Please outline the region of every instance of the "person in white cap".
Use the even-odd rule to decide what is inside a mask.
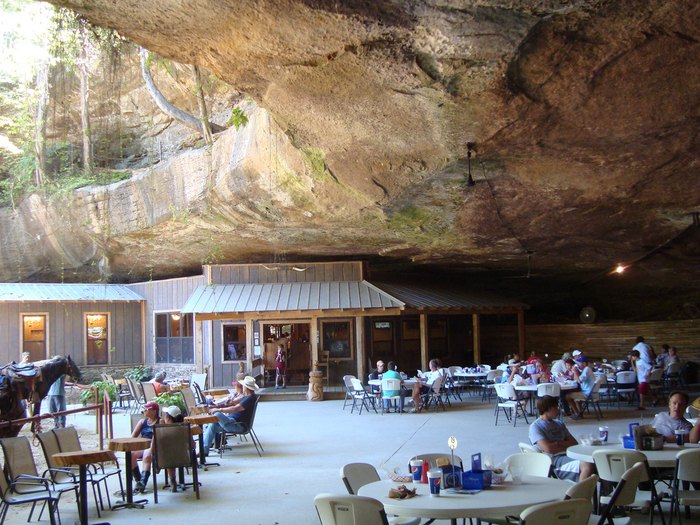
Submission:
[[[180,408],[175,405],[171,405],[162,409],[162,423],[168,425],[177,423],[181,423],[184,421],[184,417]],[[178,487],[175,468],[168,468],[167,470],[169,478],[170,487],[172,492],[177,492]],[[194,442],[191,438],[190,443],[190,448],[194,450]],[[181,490],[184,490],[184,486],[180,485]]]
[[[225,404],[214,405],[208,409],[209,413],[214,415],[218,418],[218,422],[208,425],[204,434],[204,456],[208,455],[209,450],[216,440],[216,436],[225,432],[240,432],[245,431],[256,400],[256,392],[260,389],[252,376],[246,376],[238,382],[243,388],[244,396],[239,398],[229,400],[225,400]]]

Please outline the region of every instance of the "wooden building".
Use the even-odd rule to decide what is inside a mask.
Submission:
[[[199,276],[124,285],[14,284],[0,286],[0,358],[17,360],[23,351],[29,351],[34,361],[55,354],[70,354],[80,366],[97,367],[144,364],[183,372],[208,371],[210,385],[227,386],[240,370],[260,378],[274,374],[274,352],[281,343],[287,353],[290,384],[306,384],[309,371],[317,366],[325,372],[331,384],[338,384],[345,373],[364,377],[376,359],[396,360],[404,370],[427,367],[428,360],[437,356],[447,365],[499,360],[504,353],[524,353],[524,304],[496,297],[410,285],[371,283],[366,280],[362,261],[324,263],[207,265]],[[493,329],[484,331],[484,316],[507,320]]]

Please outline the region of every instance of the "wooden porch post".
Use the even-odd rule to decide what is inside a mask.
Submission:
[[[358,315],[355,319],[355,340],[356,354],[357,378],[365,378],[367,373],[364,365],[367,358],[365,342],[365,318]]]
[[[481,364],[480,332],[480,315],[474,312],[472,315],[473,347],[473,359],[475,364]]]
[[[420,341],[421,363],[421,370],[428,370],[428,318],[427,314],[421,313],[419,317],[420,321]]]
[[[199,320],[198,321],[195,316],[194,350],[195,354],[195,364],[197,373],[202,373],[203,369],[203,321]]]
[[[247,370],[250,375],[255,377],[255,372],[253,368],[254,353],[253,340],[253,319],[245,319],[246,337],[246,347],[250,351],[246,352],[247,358]],[[263,384],[264,382],[264,373],[263,375]]]
[[[319,336],[318,317],[312,315],[310,322],[310,330],[311,348],[312,370],[314,369],[314,365],[319,359]]]
[[[525,351],[526,347],[525,340],[525,331],[524,310],[520,309],[517,314],[518,332],[518,346],[519,358],[522,359],[526,357]]]

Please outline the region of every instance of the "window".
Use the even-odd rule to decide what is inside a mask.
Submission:
[[[155,314],[155,340],[156,362],[164,363],[194,364],[194,356],[193,318],[192,314],[181,314],[178,312],[171,312],[167,313],[159,313]]]
[[[108,314],[98,313],[86,314],[86,335],[85,333],[86,341],[87,365],[108,364],[109,360],[109,345]]]
[[[223,335],[223,361],[241,361],[246,360],[246,328],[245,324],[231,324],[227,323],[222,325]]]
[[[393,321],[374,321],[371,328],[372,348],[373,354],[383,356],[389,356],[394,354],[393,347],[393,341],[394,337],[393,332]]]
[[[29,352],[31,362],[46,359],[47,337],[46,329],[47,321],[47,315],[43,314],[23,314],[21,319],[22,325],[22,349],[20,353]]]
[[[352,354],[351,321],[323,321],[322,326],[323,350],[329,353],[329,358],[352,358]]]

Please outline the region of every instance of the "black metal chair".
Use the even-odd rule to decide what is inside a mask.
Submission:
[[[189,468],[192,473],[193,481],[192,485],[196,494],[196,498],[200,499],[199,485],[196,459],[192,444],[191,432],[189,423],[174,423],[167,425],[154,425],[153,430],[153,476],[154,503],[158,503],[158,472],[162,469],[170,469]],[[175,484],[175,479],[170,481]]]

